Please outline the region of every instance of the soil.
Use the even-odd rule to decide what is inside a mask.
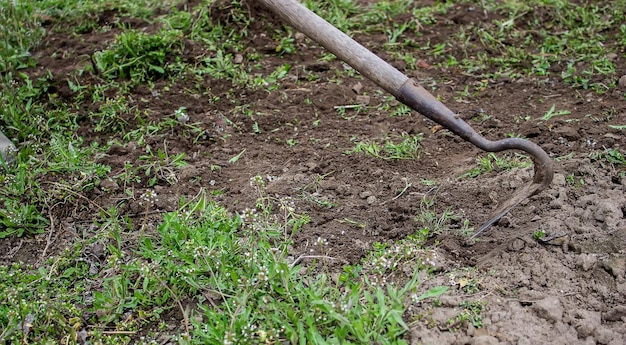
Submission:
[[[345,68],[340,61],[318,62],[323,48],[299,36],[295,55],[272,54],[274,44],[266,29],[285,30],[273,17],[264,24],[250,29],[250,47],[265,54],[261,63],[268,73],[286,62],[293,66],[277,90],[253,90],[221,80],[207,79],[200,84],[216,101],[210,103],[206,94],[184,91],[196,89],[195,81],[181,79],[173,86],[167,81],[157,80],[153,91],[141,86],[133,90],[131,98],[150,121],[173,117],[176,110],[185,106],[190,121],[205,129],[202,135],[191,134],[182,123],[163,135],[145,137],[153,149],[166,147],[171,155],[185,152],[188,166],[176,172],[174,184],[159,179],[154,189],[159,196],[150,219],[157,222],[160,213],[177,210],[179,198],[196,196],[200,190],[220,191],[214,198],[233,212],[254,207],[256,196],[249,182],[256,174],[266,178],[268,194],[292,198],[298,211],[306,212],[312,221],[294,236],[293,256],[311,251],[318,236],[328,240],[328,254],[337,259],[337,268],[344,262],[359,263],[375,242],[397,241],[416,231],[421,199],[434,189],[421,181],[436,181],[436,211],[448,209],[461,213],[477,228],[498,204],[532,179],[532,167],[459,179],[484,153],[418,114],[391,117],[381,106],[388,96],[380,87],[358,76],[336,78],[336,70]],[[626,181],[624,170],[589,155],[607,148],[625,149],[624,132],[608,126],[626,124],[625,90],[617,88],[600,95],[562,84],[559,72],[540,78],[500,79],[492,81],[474,97],[458,101],[458,94],[481,79],[460,72],[429,67],[438,61],[416,50],[415,55],[423,61],[417,71],[407,71],[488,139],[500,139],[514,132],[530,139],[557,159],[554,182],[548,189],[522,203],[470,245],[463,236],[445,232],[433,239],[439,274],[423,283],[424,287],[453,284],[438,306],[412,305],[407,315],[428,315],[413,324],[407,340],[414,344],[626,344]],[[86,196],[89,200],[57,205],[48,211],[54,227],[41,237],[0,241],[4,262],[21,261],[34,263],[59,251],[76,238],[93,235],[94,204],[105,209],[116,204],[121,214],[140,219],[144,213],[138,196],[148,190],[147,180],[130,186],[136,198],[129,197],[115,181],[108,181]],[[34,54],[39,67],[26,71],[33,77],[51,71],[58,96],[70,103],[76,96],[66,82],[76,75],[84,85],[97,77],[76,72],[90,63],[84,57],[105,48],[119,30],[114,28],[104,34],[93,32],[72,36],[50,30],[42,46]],[[419,159],[390,161],[345,152],[354,148],[354,140],[378,139],[403,133],[424,133]],[[460,25],[478,25],[488,18],[461,5],[438,19],[438,25],[425,27],[419,41],[439,42]],[[111,177],[122,173],[125,162],[134,162],[145,152],[134,143],[112,146],[99,162],[111,166]],[[468,322],[451,326],[448,321],[463,310],[458,304],[467,300],[485,303],[481,329]],[[120,138],[118,133],[96,133],[87,116],[89,109],[82,109],[81,135],[89,142],[105,143]],[[357,40],[379,54],[387,37],[355,35]],[[335,107],[357,104],[369,95],[369,110],[360,112],[348,110],[343,118]],[[554,106],[572,113],[545,121],[537,120]],[[197,45],[190,45],[189,59],[212,53]],[[466,293],[459,276],[477,283],[477,291]],[[626,75],[624,53],[613,63]],[[246,105],[253,116],[244,115],[232,100]],[[383,58],[403,71],[403,63],[383,54]],[[313,197],[336,205],[330,208],[310,201]],[[309,69],[321,76],[312,82],[305,78]],[[539,229],[547,234],[540,242],[532,237]],[[149,23],[131,22],[132,27],[149,28]],[[113,21],[116,13],[110,12],[102,20]],[[243,151],[239,161],[228,161]]]

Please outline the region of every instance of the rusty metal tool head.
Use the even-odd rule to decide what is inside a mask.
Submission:
[[[516,191],[511,198],[501,203],[472,237],[473,238],[495,223],[511,209],[525,199],[540,192],[550,185],[554,170],[552,161],[546,152],[537,145],[527,140],[517,138],[513,138],[491,141],[478,134],[473,128],[441,103],[414,80],[405,75],[320,17],[305,7],[296,0],[256,0],[278,15],[287,23],[302,32],[337,56],[365,76],[396,97],[399,101],[403,103],[481,149],[490,152],[496,152],[513,149],[521,150],[529,154],[534,163],[535,174],[532,183]]]
[[[497,152],[514,149],[520,150],[529,154],[534,164],[535,174],[532,183],[519,189],[508,199],[500,204],[491,214],[488,219],[469,239],[474,238],[496,222],[523,200],[540,192],[549,186],[553,178],[554,169],[552,160],[542,148],[530,141],[518,138],[509,138],[496,141],[491,141],[480,135],[468,124],[429,93],[415,80],[409,79],[399,90],[396,96],[398,100],[446,128],[466,141],[487,152]]]

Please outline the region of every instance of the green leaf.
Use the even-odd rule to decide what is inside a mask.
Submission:
[[[438,286],[430,289],[426,292],[418,297],[417,297],[416,301],[420,301],[428,298],[432,298],[440,296],[445,293],[448,289],[448,287],[446,286]]]
[[[228,162],[232,164],[236,163],[241,157],[246,150],[247,149],[244,149],[238,154],[230,159]]]
[[[409,329],[409,328],[404,321],[402,317],[402,312],[404,311],[396,309],[389,312],[389,317],[399,325],[406,331],[410,330]]]

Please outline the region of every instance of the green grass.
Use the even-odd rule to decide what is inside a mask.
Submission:
[[[309,343],[322,341],[366,343],[403,344],[402,335],[409,329],[402,318],[409,298],[428,299],[446,292],[444,287],[420,292],[417,274],[400,286],[378,280],[384,271],[395,269],[378,265],[348,266],[334,283],[325,271],[302,275],[301,259],[288,259],[291,234],[308,222],[307,214],[297,213],[288,199],[276,199],[265,194],[263,177],[251,180],[259,196],[258,207],[233,214],[215,203],[204,192],[192,200],[182,200],[178,211],[164,214],[155,234],[136,234],[131,223],[113,209],[101,212],[98,237],[78,243],[39,269],[19,264],[1,267],[0,285],[4,300],[0,320],[3,338],[10,341],[38,340],[44,342],[67,336],[73,343],[80,337],[84,322],[98,326],[88,333],[91,340],[126,342],[131,334],[148,324],[158,322],[160,314],[173,310],[183,316],[184,332],[177,336],[180,343],[249,343],[284,340]],[[366,263],[384,260],[407,263],[416,269],[432,264],[428,251],[420,248],[420,241],[408,239],[386,250],[379,246],[371,255],[379,260],[365,260]],[[104,244],[102,263],[83,255],[83,248],[93,248],[97,243]],[[120,334],[112,336],[103,331],[106,324],[116,324]],[[269,212],[274,208],[284,209],[283,218],[278,220]],[[19,324],[30,319],[30,330],[25,333]],[[158,196],[152,194],[144,196],[147,203]],[[93,290],[91,281],[98,281],[101,288]],[[318,243],[323,258],[324,240]],[[191,299],[197,307],[185,307]]]
[[[626,30],[623,25],[626,1],[607,2],[596,5],[581,5],[562,0],[548,1],[536,1],[510,1],[503,3],[492,1],[482,2],[487,10],[496,12],[501,18],[466,27],[460,27],[444,42],[431,42],[429,53],[440,67],[447,68],[461,68],[467,72],[481,77],[494,78],[505,75],[514,78],[526,76],[555,76],[550,67],[558,66],[561,71],[557,78],[572,86],[604,93],[615,87],[616,67],[606,52],[611,51],[619,54],[619,45],[623,44]],[[607,43],[613,36],[619,37],[615,45]]]
[[[594,161],[600,162],[601,166],[606,167],[610,167],[614,171],[618,172],[619,176],[626,177],[626,154],[622,153],[619,149],[615,148],[608,149],[606,148],[602,151],[595,151],[590,153],[590,158]]]
[[[393,139],[385,139],[380,145],[377,141],[367,142],[356,142],[354,148],[345,152],[347,154],[362,153],[379,159],[388,160],[417,159],[419,156],[420,143],[422,139],[422,135],[415,135],[403,134]]]
[[[109,80],[120,79],[129,79],[136,83],[143,82],[166,76],[169,69],[168,57],[176,62],[175,57],[181,54],[184,48],[180,42],[181,34],[174,30],[163,30],[154,34],[149,34],[136,30],[126,30],[117,36],[109,49],[94,54],[96,73]]]
[[[94,162],[94,154],[101,149],[95,144],[88,146],[82,145],[82,140],[56,135],[49,140],[43,154],[37,156],[30,147],[19,152],[16,166],[8,169],[4,174],[0,174],[0,182],[3,186],[0,191],[4,197],[3,205],[0,205],[0,225],[4,226],[0,233],[0,239],[14,234],[20,236],[41,233],[49,226],[48,218],[42,214],[41,209],[49,209],[49,205],[65,198],[69,201],[74,200],[76,195],[85,191],[93,190],[110,171],[110,167]],[[54,182],[45,182],[45,176],[62,176]]]
[[[476,160],[477,165],[464,173],[458,178],[474,178],[486,173],[506,171],[517,168],[524,168],[531,165],[531,161],[525,155],[516,154],[512,157],[500,156],[494,153],[490,153],[485,156],[481,157]]]
[[[418,224],[418,232],[424,241],[437,235],[445,233],[450,233],[459,234],[465,236],[470,236],[474,231],[473,227],[470,227],[470,223],[468,219],[463,219],[463,215],[455,212],[451,208],[447,208],[441,211],[436,211],[435,206],[437,186],[430,190],[435,194],[428,194],[423,197],[420,203],[420,213],[414,218]]]
[[[554,104],[539,120],[546,121],[558,116],[563,116],[570,115],[572,111],[566,110],[556,110],[556,106]]]
[[[37,8],[34,3],[24,2],[17,3],[7,0],[1,0],[0,5],[3,11],[0,11],[0,45],[0,73],[4,74],[6,72],[34,65],[35,61],[31,57],[31,50],[37,46],[44,35],[45,31],[41,28],[35,15]]]
[[[157,182],[165,182],[168,184],[173,185],[178,181],[176,175],[176,170],[180,169],[188,165],[187,164],[184,159],[186,154],[184,152],[172,155],[167,148],[167,141],[163,141],[163,149],[157,148],[155,153],[149,144],[145,146],[146,154],[139,156],[138,161],[139,165],[138,168],[148,180],[148,186],[150,187],[154,186]]]
[[[60,226],[55,212],[65,204],[94,215],[76,226],[76,239],[50,257],[32,258],[30,265],[17,262],[0,267],[0,341],[15,343],[105,343],[156,342],[163,335],[180,344],[225,343],[307,343],[406,344],[408,305],[429,302],[447,291],[445,285],[426,290],[418,279],[432,274],[438,258],[424,242],[449,230],[466,236],[473,231],[462,215],[450,209],[438,210],[430,196],[424,198],[415,217],[415,234],[393,242],[375,244],[357,265],[347,265],[338,273],[327,268],[334,259],[326,247],[327,239],[318,238],[314,254],[290,257],[293,238],[311,219],[295,207],[294,200],[268,195],[265,179],[257,175],[250,183],[257,200],[254,209],[228,210],[214,200],[221,190],[204,190],[192,199],[179,198],[176,212],[154,213],[159,197],[154,187],[176,185],[178,172],[197,156],[171,149],[168,135],[176,133],[195,145],[228,140],[229,133],[210,139],[203,124],[187,122],[194,109],[182,103],[156,121],[145,110],[151,96],[170,92],[207,99],[198,109],[225,101],[242,114],[219,114],[234,129],[241,130],[230,115],[251,120],[255,134],[262,133],[260,117],[242,95],[255,92],[284,92],[282,83],[327,82],[316,71],[302,71],[290,58],[302,53],[295,31],[270,22],[241,2],[204,0],[192,9],[181,1],[115,0],[0,1],[0,130],[21,147],[15,166],[0,166],[0,239],[17,241],[54,235]],[[616,68],[609,53],[621,54],[626,41],[626,1],[584,6],[564,1],[482,1],[497,19],[468,26],[448,26],[442,16],[455,8],[456,2],[438,2],[426,7],[410,1],[381,1],[366,7],[350,0],[304,1],[308,6],[349,34],[386,37],[377,49],[406,64],[408,70],[419,68],[418,55],[435,68],[478,79],[459,94],[471,98],[500,77],[547,79],[570,86],[574,92],[590,89],[600,94],[615,89]],[[46,45],[46,32],[82,40],[86,34],[105,34],[111,38],[95,47],[92,56],[82,56],[86,63],[61,76],[42,69],[35,78],[29,69],[39,63],[33,54]],[[355,147],[345,153],[385,160],[419,159],[422,136],[406,134],[353,142]],[[463,178],[530,165],[527,157],[487,154]],[[347,121],[368,111],[378,111],[392,118],[412,115],[410,109],[387,98],[379,107],[345,106],[335,109]],[[113,169],[102,160],[113,144],[139,151],[137,160]],[[624,154],[615,148],[594,152],[591,159],[624,175]],[[466,302],[451,329],[468,322],[480,328],[483,304]],[[120,187],[123,197],[105,210],[92,199],[105,183]],[[318,208],[338,209],[336,202],[305,188],[298,197]],[[245,148],[208,167],[213,172],[248,157]],[[261,27],[268,37],[268,46],[257,52],[251,32]],[[356,71],[340,69],[329,82],[341,83],[344,76],[357,77]],[[541,119],[547,121],[568,113],[553,106]],[[425,40],[428,27],[437,24],[447,32]],[[133,200],[141,204],[138,213],[132,216],[121,211]],[[361,231],[367,225],[347,215],[342,221]],[[299,137],[280,144],[297,149],[307,141]],[[268,70],[260,63],[269,55],[281,59]],[[209,79],[227,91],[218,95],[204,81]],[[322,51],[314,59],[333,62],[334,55]],[[146,98],[132,98],[137,87],[148,91]],[[100,139],[89,142],[80,134],[87,130]],[[70,97],[59,92],[65,82],[71,91]],[[164,319],[167,314],[180,321],[176,326]],[[423,180],[422,185],[433,186],[436,182]],[[438,87],[433,79],[427,87]]]

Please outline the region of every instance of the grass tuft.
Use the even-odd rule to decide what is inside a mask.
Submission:
[[[115,40],[109,49],[93,54],[99,74],[110,80],[119,79],[127,79],[137,82],[142,82],[157,79],[167,75],[169,60],[175,60],[184,48],[176,31],[164,30],[154,34],[149,34],[136,30],[127,30],[116,36]]]
[[[388,160],[417,159],[419,156],[420,143],[423,137],[422,135],[411,135],[404,133],[396,138],[400,140],[399,144],[390,139],[385,139],[383,145],[379,144],[375,141],[369,143],[363,142],[356,142],[355,147],[351,150],[346,151],[345,154],[362,153],[379,159]]]

